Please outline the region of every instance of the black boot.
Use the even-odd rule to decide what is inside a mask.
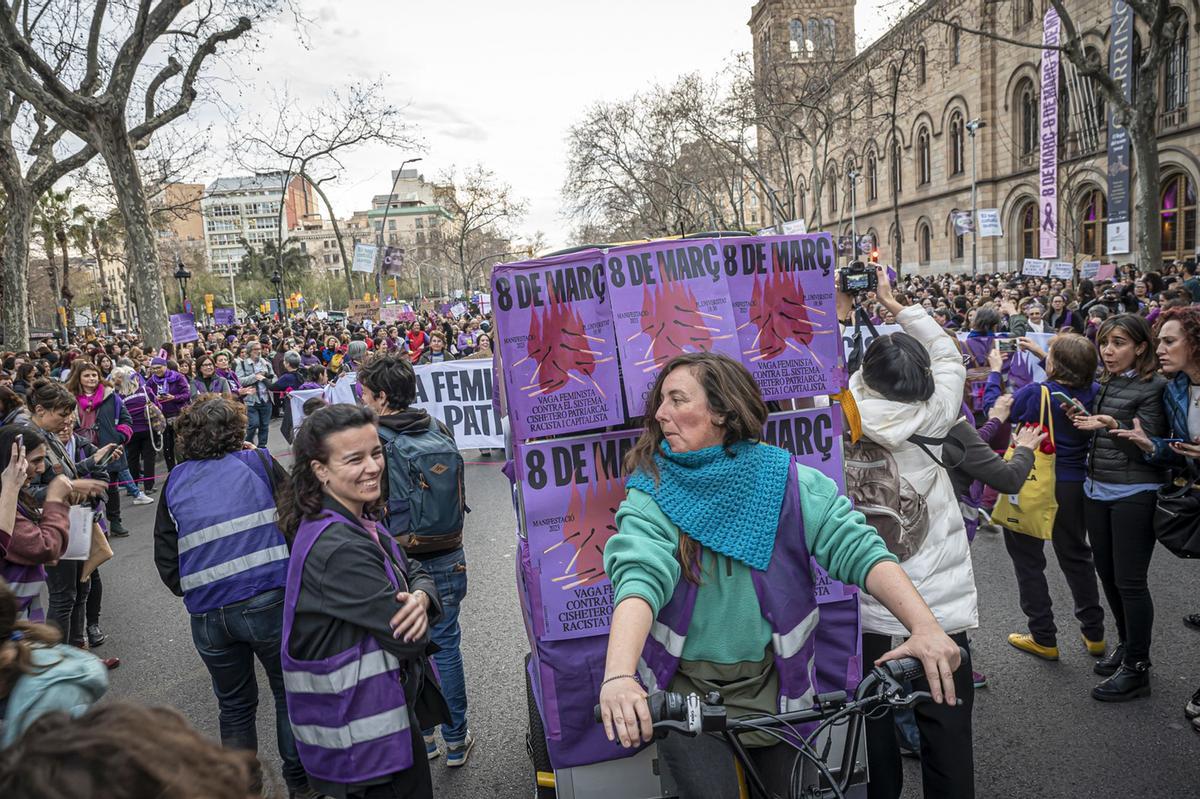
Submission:
[[[1099,676],[1108,677],[1112,675],[1117,671],[1123,660],[1125,649],[1125,645],[1122,641],[1116,648],[1094,663],[1093,672]]]
[[[1147,661],[1132,663],[1125,661],[1113,675],[1093,688],[1092,695],[1095,700],[1107,702],[1121,702],[1149,696],[1151,692],[1149,673],[1151,663]]]

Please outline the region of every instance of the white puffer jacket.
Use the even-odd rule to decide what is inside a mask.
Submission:
[[[961,416],[965,370],[960,352],[945,331],[919,306],[908,306],[896,318],[905,331],[920,341],[930,353],[935,387],[933,397],[922,403],[903,403],[887,399],[867,386],[860,371],[851,377],[850,388],[861,414],[863,435],[891,451],[901,476],[926,498],[929,511],[929,532],[921,549],[901,565],[945,631],[951,634],[978,627],[977,593],[964,525],[949,475],[920,448],[906,440],[915,434],[931,437],[944,437]],[[864,594],[861,598],[862,629],[866,632],[898,636],[908,635],[905,627],[873,598]],[[941,447],[929,448],[941,458]]]

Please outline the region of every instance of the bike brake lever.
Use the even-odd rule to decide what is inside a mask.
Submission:
[[[904,695],[895,695],[888,701],[892,706],[907,709],[911,708],[918,704],[928,701],[932,701],[932,696],[929,692],[923,691],[917,691]],[[957,700],[956,704],[961,704],[961,700]]]
[[[662,738],[666,736],[668,732],[672,732],[692,737],[698,736],[698,731],[688,724],[689,723],[670,720],[665,720],[653,724],[654,733],[656,738]]]

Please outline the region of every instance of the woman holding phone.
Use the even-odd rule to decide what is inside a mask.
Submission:
[[[1098,572],[1120,638],[1117,647],[1094,665],[1094,673],[1107,678],[1092,689],[1092,696],[1099,701],[1126,701],[1150,695],[1149,657],[1154,608],[1148,585],[1148,569],[1156,543],[1153,526],[1157,489],[1167,480],[1165,468],[1148,462],[1136,445],[1115,434],[1120,431],[1133,429],[1135,422],[1148,436],[1161,437],[1168,431],[1161,398],[1167,381],[1159,375],[1150,327],[1142,317],[1134,314],[1121,314],[1107,318],[1098,329],[1097,341],[1103,366],[1100,391],[1092,415],[1070,411],[1076,428],[1090,433],[1085,484],[1084,517]]]
[[[77,399],[77,434],[97,448],[111,444],[115,447],[102,464],[107,475],[108,484],[105,511],[110,533],[113,537],[125,537],[130,534],[121,521],[119,474],[128,468],[123,447],[130,441],[133,432],[131,415],[117,392],[113,390],[103,378],[98,367],[88,361],[76,360],[66,383],[67,388]]]

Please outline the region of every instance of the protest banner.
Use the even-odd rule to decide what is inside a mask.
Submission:
[[[992,237],[1002,237],[1003,235],[999,209],[992,208],[988,209],[981,209],[977,210],[979,230],[978,235],[983,238]]]
[[[866,348],[875,337],[904,331],[901,325],[895,324],[873,325],[877,334],[872,334],[871,330],[864,325],[858,328],[857,334],[853,325],[845,328],[842,332],[842,344],[844,357],[848,360],[851,356],[856,336],[861,338],[862,346],[861,352],[865,353]]]
[[[642,431],[636,429],[516,445],[515,462],[529,555],[539,580],[540,606],[531,613],[537,639],[547,641],[607,635],[612,613],[612,589],[603,565],[604,545],[616,531],[614,514],[625,496],[621,462]],[[842,487],[841,408],[837,406],[771,414],[764,429],[763,440],[792,452],[801,463],[824,473]],[[820,590],[841,596],[842,586],[826,578],[818,583]]]
[[[313,389],[300,389],[289,392],[288,397],[291,413],[293,430],[298,430],[306,417],[304,410],[304,404],[310,399],[319,397],[324,399],[328,402],[327,390],[319,388]]]
[[[235,310],[232,308],[223,308],[215,308],[213,312],[213,320],[215,325],[232,325],[236,323],[235,316]]]
[[[1131,163],[1131,143],[1123,111],[1117,103],[1109,102],[1107,106],[1107,246],[1105,255],[1130,253]],[[1133,60],[1136,51],[1134,47],[1135,27],[1135,15],[1133,7],[1125,0],[1112,0],[1111,11],[1108,72],[1110,77],[1128,104],[1132,100],[1134,79],[1137,67]]]
[[[422,408],[450,429],[459,449],[494,448],[505,447],[500,415],[493,406],[493,365],[489,359],[453,361],[415,366],[417,379],[415,406]]]
[[[177,344],[195,341],[199,338],[192,313],[170,314],[169,321],[172,341]]]
[[[346,312],[347,319],[352,322],[361,323],[365,319],[378,317],[380,306],[379,301],[351,300],[348,304]]]
[[[375,258],[377,249],[375,245],[357,243],[355,246],[351,270],[355,272],[363,272],[370,273],[374,271]]]
[[[1048,276],[1050,262],[1042,259],[1024,258],[1021,274],[1027,277],[1044,277]]]
[[[398,276],[402,275],[405,261],[405,249],[400,247],[385,247],[383,258],[383,274],[390,276]]]
[[[1074,278],[1074,268],[1071,262],[1058,261],[1050,262],[1049,271],[1049,277],[1071,280]]]
[[[382,323],[393,324],[400,321],[401,317],[401,308],[397,306],[383,307],[379,312],[379,321]]]
[[[666,362],[683,352],[716,351],[740,360],[741,353],[733,318],[731,301],[722,270],[720,241],[699,239],[670,241],[614,248],[604,255],[608,294],[620,357],[625,398],[630,416],[642,416],[646,397]]]
[[[1082,262],[1080,269],[1080,280],[1094,280],[1097,276],[1101,263],[1097,260],[1090,260]]]
[[[1014,392],[1031,383],[1045,381],[1047,377],[1044,369],[1037,358],[1027,351],[1020,349],[1008,356],[1007,372],[1006,376],[1010,387]],[[1026,333],[1024,337],[1032,339],[1043,352],[1048,349],[1050,340],[1055,336],[1056,332],[1038,333],[1030,331]],[[959,336],[960,340],[965,342],[968,334],[962,332]]]
[[[807,234],[806,220],[802,218],[783,222],[778,231],[784,235],[802,235]],[[760,231],[760,235],[772,235],[776,232],[770,228]]]
[[[497,266],[493,271],[492,288],[510,422],[516,440],[601,428],[624,422],[620,376],[612,317],[607,297],[602,254],[596,249],[556,257]]]
[[[960,236],[970,234],[974,229],[974,222],[970,211],[954,211],[952,216],[955,235]]]
[[[1099,265],[1095,279],[1098,281],[1107,280],[1114,280],[1116,275],[1117,268],[1117,264],[1113,263],[1108,263]]]
[[[829,233],[801,236],[732,238],[719,240],[721,261],[732,305],[740,352],[738,357],[754,375],[766,400],[787,399],[839,392],[844,378],[839,365],[839,349],[835,296],[835,257]]]
[[[1039,255],[1043,260],[1058,257],[1058,167],[1060,56],[1061,23],[1056,9],[1049,8],[1045,11],[1043,23],[1043,46],[1041,62],[1040,161],[1040,215]]]
[[[457,302],[450,307],[450,315],[457,319],[460,318],[467,313],[467,307],[465,303],[461,302]]]

